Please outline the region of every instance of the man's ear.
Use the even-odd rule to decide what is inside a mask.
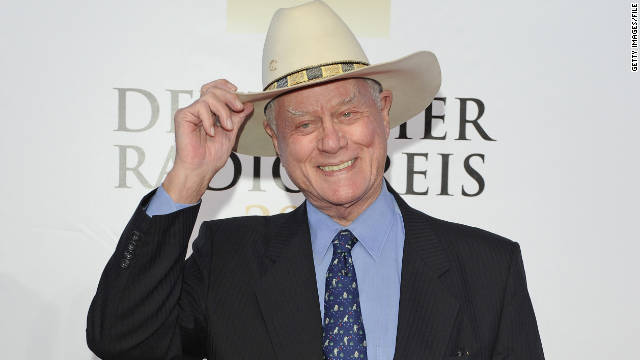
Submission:
[[[383,117],[387,139],[390,132],[390,122],[389,113],[391,108],[393,97],[393,93],[389,90],[384,90],[379,94],[380,98],[381,114]]]
[[[279,152],[278,145],[277,136],[275,132],[266,120],[263,121],[263,126],[266,132],[270,137],[272,141],[276,155],[279,156]]]

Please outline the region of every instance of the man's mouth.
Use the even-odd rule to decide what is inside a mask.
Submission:
[[[343,163],[334,165],[318,166],[321,170],[329,172],[341,170],[346,168],[350,166],[354,163],[355,159],[353,159]]]

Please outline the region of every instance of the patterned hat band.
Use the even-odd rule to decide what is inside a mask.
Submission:
[[[321,65],[308,68],[297,71],[284,76],[270,83],[264,90],[264,91],[291,87],[299,84],[321,79],[324,79],[363,68],[370,64],[363,62],[339,62],[337,63]]]

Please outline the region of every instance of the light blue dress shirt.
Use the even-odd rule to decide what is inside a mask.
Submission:
[[[187,204],[177,203],[173,201],[173,200],[163,187],[161,185],[151,199],[147,207],[146,211],[147,215],[151,216],[156,215],[161,215],[168,214],[197,204],[201,201],[193,204]]]
[[[380,195],[353,223],[345,228],[313,206],[310,202],[306,202],[320,307],[321,321],[324,315],[324,298],[326,274],[332,255],[331,241],[340,230],[349,229],[359,240],[351,251],[357,278],[363,321],[367,342],[367,354],[369,360],[390,360],[394,357],[397,330],[403,248],[404,244],[404,223],[398,206],[393,196],[383,183]],[[161,186],[153,196],[146,211],[150,216],[170,213],[195,204],[176,204]]]
[[[392,360],[395,351],[401,278],[402,257],[404,242],[404,225],[400,211],[394,198],[383,183],[380,196],[352,223],[345,228],[313,206],[310,202],[306,201],[321,314],[323,318],[326,273],[332,257],[331,241],[340,230],[349,229],[358,240],[351,252],[357,278],[363,321],[367,342],[367,355],[369,360]]]

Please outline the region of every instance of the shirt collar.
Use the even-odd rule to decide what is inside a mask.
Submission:
[[[395,218],[397,206],[393,197],[387,189],[385,180],[383,180],[381,192],[374,202],[348,226],[344,227],[316,208],[307,200],[306,205],[314,259],[317,264],[329,249],[332,240],[338,232],[343,229],[347,229],[351,231],[362,245],[376,261],[388,236]]]

